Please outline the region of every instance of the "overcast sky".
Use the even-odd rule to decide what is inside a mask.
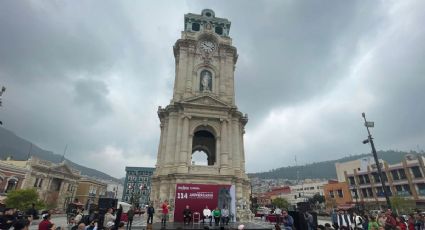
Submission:
[[[230,34],[239,54],[235,75],[236,83],[236,99],[239,110],[249,115],[245,138],[246,167],[249,173],[295,164],[295,155],[299,164],[335,159],[346,155],[370,152],[370,146],[360,144],[367,136],[360,113],[366,112],[368,118],[375,121],[374,135],[377,149],[416,150],[425,148],[425,1],[223,1],[30,1],[0,0],[0,84],[7,87],[0,114],[4,127],[46,149],[61,154],[68,143],[67,157],[74,162],[100,170],[116,177],[125,176],[124,166],[154,166],[160,133],[157,106],[167,106],[171,98],[174,78],[174,59],[172,47],[182,32],[185,12],[200,13],[203,8],[213,8],[217,17],[224,17],[232,22]]]

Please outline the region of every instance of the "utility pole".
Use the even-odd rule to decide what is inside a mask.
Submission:
[[[4,86],[3,85],[0,91],[0,108],[2,105],[2,96],[5,91],[6,91],[6,87]],[[3,125],[3,123],[0,119],[0,125]]]
[[[387,191],[386,192],[385,182],[383,179],[382,172],[377,155],[375,147],[372,136],[370,132],[369,127],[371,128],[374,127],[374,122],[368,121],[366,120],[366,116],[364,112],[362,113],[362,117],[363,117],[365,122],[364,124],[367,129],[368,135],[368,139],[364,140],[363,143],[364,144],[370,143],[372,150],[372,152],[380,179],[382,186],[382,187],[388,208],[389,209],[391,209],[391,204]]]

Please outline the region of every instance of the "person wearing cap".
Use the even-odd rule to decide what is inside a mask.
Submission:
[[[49,213],[46,213],[42,214],[42,216],[43,220],[39,223],[38,230],[50,230],[50,229],[53,224],[54,223],[50,222],[50,215]]]

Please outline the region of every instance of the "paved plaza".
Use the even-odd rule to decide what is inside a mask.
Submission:
[[[146,219],[145,215],[136,215],[133,222],[132,229],[146,229]],[[54,216],[51,220],[57,227],[61,227],[64,229],[69,229],[66,223],[66,217],[63,215],[57,215],[59,216]],[[267,222],[258,218],[254,218],[253,223],[260,226],[265,228],[269,228],[274,226],[274,223]],[[318,219],[318,224],[324,225],[326,223],[331,223],[329,217],[322,217]],[[37,230],[38,226],[39,220],[35,220],[30,227],[30,230]]]

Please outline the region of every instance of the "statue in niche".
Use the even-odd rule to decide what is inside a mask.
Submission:
[[[211,91],[212,81],[212,77],[211,72],[207,70],[203,70],[201,73],[201,77],[200,88],[201,91]]]

